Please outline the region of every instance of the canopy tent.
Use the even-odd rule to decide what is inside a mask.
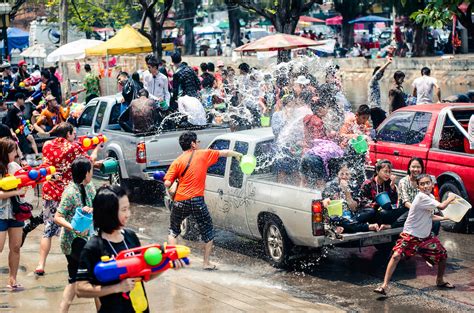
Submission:
[[[242,52],[249,51],[247,52],[262,51],[269,51],[288,50],[296,48],[300,48],[318,45],[322,45],[319,42],[306,38],[298,36],[286,34],[278,33],[278,34],[266,36],[255,41],[241,46],[233,50],[237,52]]]
[[[194,27],[193,32],[198,35],[214,34],[218,34],[223,33],[222,29],[216,26],[212,25],[205,25],[207,26]]]
[[[334,16],[336,17],[329,18],[325,20],[327,26],[328,25],[342,25],[343,19],[343,17],[339,15],[340,16]]]
[[[316,23],[324,23],[325,21],[321,19],[316,18],[308,16],[300,16],[299,21],[299,22]]]
[[[36,44],[24,50],[20,55],[21,56],[25,58],[42,58],[42,59],[46,58],[46,49],[44,44]]]
[[[71,42],[64,45],[55,50],[47,56],[46,61],[50,63],[60,62],[64,62],[73,61],[77,59],[81,59],[85,57],[85,49],[95,47],[103,43],[103,41],[86,39],[82,39],[75,41]]]
[[[29,33],[20,29],[11,27],[7,29],[8,50],[8,54],[10,54],[11,50],[14,49],[18,49],[22,50],[25,48],[29,46]],[[3,39],[0,44],[0,48],[3,52],[4,46]]]
[[[360,23],[369,23],[386,22],[390,22],[391,20],[387,18],[382,17],[373,15],[367,15],[369,16],[362,17],[349,21],[349,24]]]
[[[126,25],[126,26],[117,32],[115,36],[99,45],[94,47],[85,49],[85,56],[106,56],[110,55],[133,54],[144,53],[152,51],[151,43],[147,38],[134,29],[130,25]]]

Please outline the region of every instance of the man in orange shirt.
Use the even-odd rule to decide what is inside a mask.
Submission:
[[[191,215],[196,219],[202,239],[205,243],[204,248],[204,254],[203,269],[208,270],[213,270],[217,269],[216,265],[210,263],[209,259],[213,245],[214,233],[212,219],[210,215],[204,199],[204,193],[207,170],[211,166],[217,162],[220,157],[234,157],[240,161],[242,154],[229,150],[215,150],[207,149],[203,150],[198,148],[199,144],[196,133],[192,132],[185,132],[179,138],[179,143],[184,153],[175,160],[174,160],[164,178],[164,184],[166,188],[170,188],[174,181],[178,178],[179,182],[171,211],[168,243],[172,245],[176,244],[176,239],[179,235],[181,231],[181,224],[184,219]]]
[[[70,111],[70,105],[64,108],[58,104],[55,97],[51,95],[47,95],[45,99],[47,102],[47,108],[43,109],[35,124],[34,123],[34,128],[40,133],[44,133],[49,132],[57,125],[61,123],[66,121],[69,115]]]

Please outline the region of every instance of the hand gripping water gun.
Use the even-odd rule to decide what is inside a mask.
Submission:
[[[151,274],[159,273],[173,267],[173,261],[181,259],[189,266],[189,260],[187,257],[190,253],[190,249],[185,246],[177,245],[161,246],[156,244],[121,251],[114,260],[106,256],[101,257],[102,261],[97,264],[94,269],[94,273],[97,279],[102,282],[107,282],[129,278],[135,278],[140,277],[145,281],[149,280]],[[133,307],[136,312],[141,312],[145,311],[148,305],[141,282],[137,281],[134,288],[130,293],[130,298]],[[128,295],[124,293],[123,296],[128,299]]]
[[[65,104],[68,105],[76,101],[77,100],[77,96],[76,95],[71,97],[65,101]]]
[[[15,133],[18,134],[22,133],[21,134],[25,133],[25,135],[27,135],[29,128],[31,125],[29,120],[24,120],[23,118],[22,122],[22,126],[21,124],[18,129],[15,130]]]
[[[104,135],[100,134],[96,136],[81,136],[77,138],[77,142],[80,144],[84,151],[88,151],[93,149],[98,145],[106,142],[108,138]]]
[[[16,172],[13,176],[9,176],[5,177],[0,180],[0,189],[4,190],[6,191],[30,186],[34,186],[38,184],[44,183],[45,181],[50,180],[52,174],[56,172],[55,166],[42,166],[36,168],[26,167]]]
[[[22,88],[31,86],[36,85],[38,84],[41,79],[41,77],[29,76],[31,77],[27,78],[21,82],[19,83],[19,87],[23,87]]]

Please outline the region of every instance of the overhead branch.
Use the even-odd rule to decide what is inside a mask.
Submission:
[[[235,3],[248,10],[252,10],[256,12],[258,14],[268,19],[273,20],[275,15],[267,13],[264,9],[259,6],[255,4],[252,4],[247,1],[243,0],[234,0]]]

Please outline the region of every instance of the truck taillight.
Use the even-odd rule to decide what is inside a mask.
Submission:
[[[146,147],[145,142],[140,142],[137,144],[136,153],[136,162],[139,163],[145,163],[147,162],[146,153]]]
[[[439,188],[438,184],[435,184],[433,189],[432,192],[435,198],[435,199],[439,201],[440,197],[439,196]]]
[[[323,213],[323,207],[321,202],[313,199],[312,204],[312,209],[311,207],[312,215],[312,225],[313,235],[315,236],[319,236],[324,235]]]

